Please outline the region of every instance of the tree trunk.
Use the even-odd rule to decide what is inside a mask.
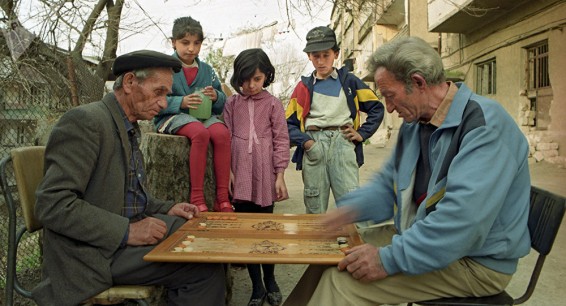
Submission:
[[[145,161],[144,166],[147,178],[148,191],[155,197],[160,199],[173,200],[176,202],[189,202],[190,196],[190,172],[188,159],[191,146],[189,141],[186,137],[166,134],[160,134],[152,132],[145,132],[142,137],[141,150]],[[210,144],[207,155],[207,165],[205,173],[204,188],[204,192],[206,203],[210,211],[212,211],[216,195],[216,189],[215,178],[213,169],[212,150]]]

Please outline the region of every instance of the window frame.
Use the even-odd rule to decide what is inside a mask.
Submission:
[[[497,62],[495,57],[489,59],[476,64],[476,92],[481,95],[495,95],[497,92]]]
[[[525,47],[527,60],[526,64],[527,82],[527,89],[530,90],[539,90],[538,89],[551,87],[549,72],[549,46],[547,40],[543,40],[531,45]]]

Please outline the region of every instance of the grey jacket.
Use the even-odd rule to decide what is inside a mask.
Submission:
[[[110,267],[113,254],[117,251],[129,225],[129,220],[120,214],[125,201],[126,181],[131,149],[120,107],[113,93],[109,93],[100,101],[77,107],[64,114],[54,128],[46,147],[45,158],[45,176],[36,193],[37,199],[35,212],[36,216],[44,226],[44,234],[42,280],[32,293],[34,300],[40,305],[74,305],[112,286],[112,278]],[[166,213],[175,203],[167,201],[159,201],[148,195],[147,215],[158,213]]]

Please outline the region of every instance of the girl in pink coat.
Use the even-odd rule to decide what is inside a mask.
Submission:
[[[236,58],[234,64],[234,73],[231,79],[231,85],[238,93],[227,100],[224,111],[224,120],[231,134],[232,164],[231,182],[234,208],[236,212],[273,213],[274,202],[288,199],[288,194],[284,178],[284,172],[288,165],[290,156],[290,143],[283,105],[280,100],[276,98],[264,89],[274,81],[274,68],[265,52],[260,49],[249,49],[240,53]],[[249,264],[248,271],[252,281],[253,291],[248,306],[262,305],[266,298],[271,305],[280,305],[282,297],[274,275],[274,264],[253,265]],[[263,269],[263,283],[261,274]]]

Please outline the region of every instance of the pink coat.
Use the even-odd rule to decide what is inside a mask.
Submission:
[[[224,120],[231,134],[232,156],[231,164],[234,177],[234,190],[233,199],[238,200],[251,201],[263,207],[271,205],[276,198],[275,185],[276,174],[284,172],[288,165],[290,157],[290,144],[284,109],[281,101],[265,90],[252,96],[235,95],[228,98],[224,110]]]

